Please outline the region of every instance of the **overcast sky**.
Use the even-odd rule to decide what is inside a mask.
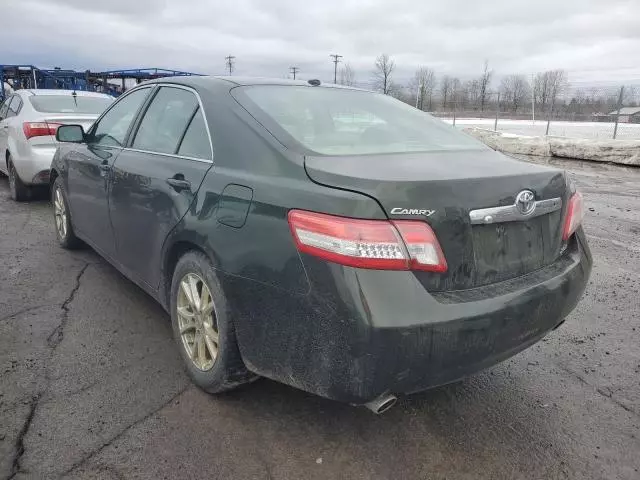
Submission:
[[[223,74],[226,54],[237,56],[235,74],[283,77],[292,65],[299,66],[301,78],[333,79],[333,68],[328,54],[339,52],[355,71],[357,83],[369,83],[375,57],[385,51],[397,62],[396,81],[405,81],[419,65],[431,66],[438,73],[454,74],[464,78],[478,75],[486,58],[497,75],[517,72],[527,74],[547,69],[563,68],[569,72],[569,81],[581,83],[640,83],[640,27],[640,1],[634,0],[316,0],[2,0],[0,7],[0,63],[25,63],[40,66],[100,70],[109,68],[162,67],[212,74]]]

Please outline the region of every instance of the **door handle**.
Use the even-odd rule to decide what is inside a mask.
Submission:
[[[190,191],[191,187],[191,183],[187,180],[186,181],[182,175],[178,174],[171,178],[168,178],[166,181],[175,191],[180,192],[184,190]]]

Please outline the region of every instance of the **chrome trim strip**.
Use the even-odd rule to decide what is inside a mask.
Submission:
[[[120,99],[135,91],[146,89],[152,89],[157,86],[160,87],[168,87],[182,89],[190,92],[194,94],[198,101],[199,107],[204,119],[206,129],[208,136],[212,159],[204,159],[196,158],[174,154],[169,154],[143,150],[127,147],[118,147],[114,146],[114,148],[120,148],[124,150],[150,154],[197,161],[210,164],[214,163],[215,155],[213,147],[212,137],[207,119],[206,113],[199,93],[192,87],[180,84],[165,82],[153,82],[139,85],[129,89],[119,97],[101,114],[99,118],[95,120],[90,130],[101,120],[103,116],[117,104]]]
[[[514,221],[523,221],[553,212],[562,208],[562,199],[558,197],[544,200],[536,201],[534,210],[530,214],[526,215],[521,214],[515,204],[507,206],[485,208],[473,210],[469,212],[471,224],[489,224]]]
[[[201,162],[211,164],[214,162],[211,160],[198,158],[180,155],[175,154],[163,153],[151,151],[132,148],[128,147],[125,147],[121,149],[124,151],[130,151],[134,152],[154,155],[168,157],[183,159]]]

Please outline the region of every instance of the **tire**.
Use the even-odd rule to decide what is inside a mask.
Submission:
[[[237,344],[234,327],[230,319],[227,301],[210,260],[203,253],[196,251],[189,251],[180,258],[174,271],[171,286],[171,299],[170,303],[172,326],[175,340],[185,365],[186,371],[197,386],[209,393],[217,393],[233,389],[258,378],[246,369]],[[207,315],[207,307],[203,313],[192,315],[197,310],[198,301],[189,302],[187,291],[193,291],[194,287],[199,299],[210,306],[211,314]],[[188,324],[190,328],[182,335],[180,329]],[[200,345],[205,350],[199,350],[193,345]],[[184,282],[186,289],[180,285]],[[182,313],[178,313],[179,305]],[[208,295],[205,290],[205,285],[208,290]]]
[[[85,245],[75,234],[71,220],[66,192],[63,186],[62,178],[57,177],[51,189],[51,200],[53,208],[54,219],[54,223],[56,231],[56,235],[61,246],[66,249],[72,250],[80,248]]]
[[[31,196],[31,189],[23,183],[18,174],[11,160],[11,156],[8,154],[7,160],[7,164],[9,176],[9,182],[11,197],[14,201],[21,202],[29,200]]]

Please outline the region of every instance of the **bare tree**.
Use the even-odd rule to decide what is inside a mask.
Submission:
[[[627,85],[624,87],[623,98],[623,105],[631,106],[635,106],[636,100],[638,96],[638,88],[633,85]]]
[[[395,62],[390,58],[388,54],[382,54],[376,58],[374,72],[373,72],[376,88],[382,91],[382,93],[387,94],[391,92],[393,84],[392,81],[392,74],[395,68]]]
[[[467,100],[473,108],[477,108],[478,106],[480,94],[479,91],[479,83],[477,79],[466,82],[465,87],[466,94]]]
[[[422,110],[426,109],[431,110],[432,98],[436,83],[435,73],[431,68],[421,67],[415,73],[414,77],[410,83],[411,91],[412,91],[417,102],[416,107]]]
[[[479,97],[480,101],[481,111],[484,111],[485,104],[487,103],[487,98],[489,94],[489,89],[493,73],[488,66],[488,60],[485,60],[484,65],[484,69],[482,75],[478,78],[479,86]]]
[[[452,91],[452,85],[453,79],[448,75],[444,75],[440,81],[440,93],[442,101],[442,107],[446,112],[447,102],[450,98]]]
[[[517,113],[518,109],[527,102],[527,100],[530,90],[529,84],[525,76],[512,74],[503,78],[500,87],[500,93],[505,104],[509,105],[514,113]]]
[[[534,91],[534,100],[537,105],[544,110],[552,108],[556,101],[558,96],[566,86],[567,78],[565,70],[551,70],[536,74],[533,87]]]
[[[454,110],[459,110],[463,105],[463,88],[460,79],[456,77],[452,77],[450,83],[451,87],[450,92],[450,98],[454,106]]]
[[[349,86],[353,86],[355,83],[355,72],[348,62],[340,71],[339,84]]]

